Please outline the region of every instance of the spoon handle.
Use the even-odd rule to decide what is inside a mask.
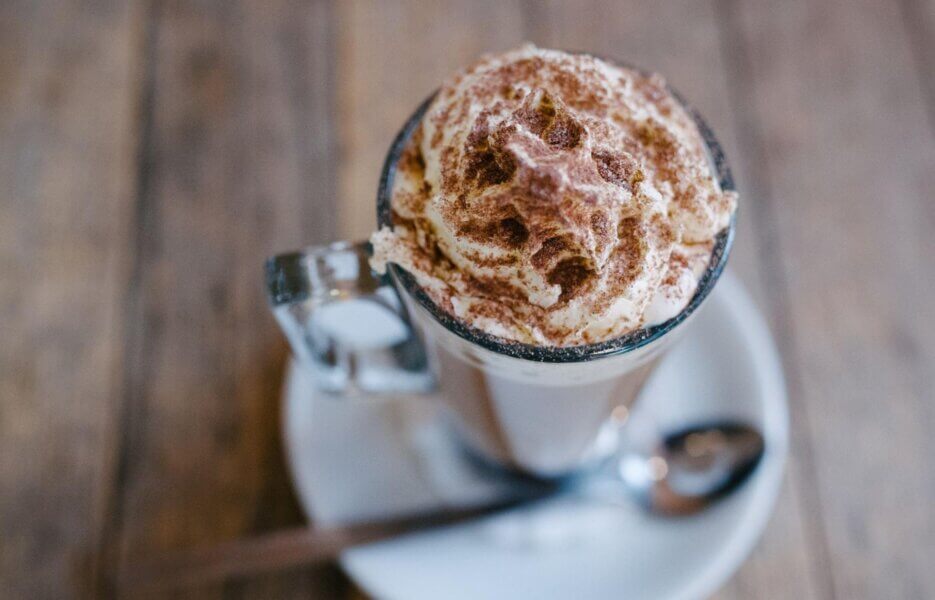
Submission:
[[[302,526],[210,546],[179,551],[157,556],[128,565],[117,574],[116,585],[118,590],[137,593],[143,590],[162,590],[182,588],[220,581],[228,578],[252,575],[303,565],[310,565],[336,559],[342,551],[354,546],[433,528],[456,524],[500,512],[529,500],[513,500],[477,508],[449,510],[388,521],[322,529]]]

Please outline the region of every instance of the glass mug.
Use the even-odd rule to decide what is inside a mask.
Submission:
[[[502,339],[464,324],[438,307],[409,273],[392,264],[383,278],[368,268],[369,244],[341,242],[274,257],[266,262],[266,284],[272,308],[302,368],[311,369],[319,388],[338,397],[352,398],[426,394],[448,407],[457,434],[472,453],[499,466],[546,479],[568,475],[616,449],[601,434],[615,408],[631,406],[660,358],[685,329],[684,325],[711,291],[724,268],[734,238],[735,217],[716,237],[711,258],[692,299],[680,313],[667,321],[600,343],[569,347],[541,347]],[[378,227],[391,225],[391,195],[398,158],[435,95],[421,104],[392,143],[383,168],[377,196]],[[721,148],[703,119],[676,94],[697,123],[722,190],[735,189]]]

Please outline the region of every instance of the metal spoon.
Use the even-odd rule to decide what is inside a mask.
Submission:
[[[515,497],[491,505],[331,529],[312,529],[303,526],[205,548],[199,548],[156,557],[127,567],[118,577],[118,587],[137,590],[147,587],[165,589],[205,583],[233,576],[241,576],[334,559],[346,548],[421,530],[475,519],[567,491],[593,497],[619,498],[622,494],[634,498],[651,512],[667,515],[687,515],[704,509],[742,484],[755,469],[764,453],[764,437],[752,427],[737,422],[720,422],[678,430],[663,436],[651,452],[626,449],[599,472],[569,480],[552,482],[517,480]]]
[[[516,497],[524,496],[528,502],[557,494],[565,494],[617,503],[636,503],[649,512],[666,516],[690,515],[702,511],[740,486],[755,470],[766,451],[763,435],[754,427],[738,421],[723,420],[693,425],[661,433],[653,433],[654,427],[645,422],[639,424],[634,436],[623,435],[623,443],[615,454],[591,470],[553,480],[543,480],[508,471],[483,461],[476,462],[472,465],[483,478],[507,480]]]
[[[739,487],[753,472],[763,456],[765,448],[764,438],[754,427],[736,422],[717,422],[693,426],[666,434],[648,453],[630,448],[614,459],[605,470],[614,470],[613,477],[624,484],[627,494],[650,512],[671,516],[692,514],[702,510]]]

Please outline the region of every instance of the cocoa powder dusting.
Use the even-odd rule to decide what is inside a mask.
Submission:
[[[591,57],[525,47],[505,55],[486,57],[444,85],[400,157],[398,168],[410,183],[393,187],[393,223],[406,238],[386,253],[407,253],[398,259],[440,283],[425,288],[440,307],[451,313],[457,297],[463,320],[497,324],[517,340],[541,344],[570,345],[594,342],[623,334],[642,323],[642,311],[660,286],[668,293],[684,293],[679,280],[697,266],[680,250],[685,223],[691,224],[693,235],[711,240],[733,211],[737,197],[719,190],[692,118],[671,95],[662,78],[612,66]]]
[[[553,237],[548,239],[541,245],[540,249],[533,254],[531,258],[532,265],[537,269],[542,270],[546,270],[555,262],[556,258],[568,248],[569,244],[561,237]]]
[[[593,272],[584,260],[579,257],[562,260],[548,275],[547,279],[550,284],[561,286],[561,294],[559,298],[559,302],[566,302],[577,294],[585,285],[592,276]]]
[[[631,180],[638,171],[638,164],[632,156],[624,152],[615,152],[605,149],[592,150],[591,155],[597,167],[598,172],[605,181],[622,187],[628,190],[632,190]]]

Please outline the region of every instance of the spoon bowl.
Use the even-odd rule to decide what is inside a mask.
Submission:
[[[615,459],[613,466],[630,496],[650,512],[669,516],[690,515],[705,509],[737,488],[753,473],[764,455],[765,443],[762,434],[751,426],[737,422],[723,421],[697,425],[664,434],[651,451],[646,453],[630,449]]]

